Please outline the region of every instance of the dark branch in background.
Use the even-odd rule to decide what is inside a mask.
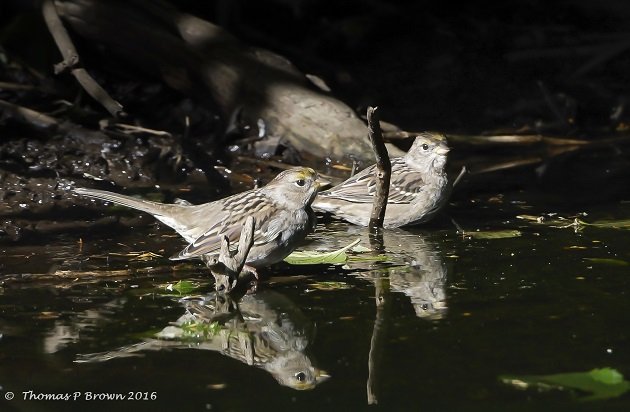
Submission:
[[[255,219],[250,215],[246,220],[242,228],[239,240],[237,252],[233,253],[230,250],[230,243],[228,238],[224,237],[222,241],[220,254],[218,260],[205,260],[212,273],[215,278],[215,289],[218,291],[230,292],[237,284],[239,275],[243,269],[249,252],[254,242],[253,237],[255,223]]]
[[[18,122],[29,125],[38,130],[56,130],[59,125],[56,119],[50,116],[25,107],[19,106],[4,100],[0,100],[0,108],[3,113],[7,113]]]
[[[368,107],[367,111],[368,131],[368,135],[374,152],[376,157],[376,191],[371,215],[369,223],[369,228],[371,232],[382,228],[386,209],[389,190],[391,170],[391,163],[385,146],[377,112],[377,108]]]
[[[79,56],[69,36],[60,19],[55,6],[53,0],[45,0],[42,5],[42,11],[44,19],[51,34],[64,59],[53,68],[56,75],[69,70],[86,92],[97,101],[114,117],[119,117],[124,115],[123,106],[112,98],[83,68],[79,67]]]

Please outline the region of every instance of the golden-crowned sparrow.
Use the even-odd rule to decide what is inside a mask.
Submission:
[[[419,223],[427,221],[440,209],[447,200],[450,190],[445,170],[446,156],[449,150],[444,135],[429,132],[418,135],[409,151],[402,157],[391,159],[391,177],[388,201],[383,225],[386,229]],[[376,186],[376,165],[372,165],[333,188],[319,193],[313,204],[313,208],[317,211],[329,212],[340,218],[357,225],[367,226],[370,218]]]
[[[313,228],[315,216],[310,206],[318,190],[317,173],[311,168],[299,167],[283,171],[264,187],[243,192],[215,201],[198,205],[166,204],[139,199],[106,191],[82,188],[73,189],[75,193],[111,202],[149,213],[178,232],[189,244],[184,250],[170,258],[175,260],[196,257],[215,258],[219,255],[222,237],[227,236],[231,243],[239,238],[243,224],[248,216],[253,216],[255,220],[253,243],[246,260],[247,266],[256,268],[269,265],[280,261],[290,254]]]

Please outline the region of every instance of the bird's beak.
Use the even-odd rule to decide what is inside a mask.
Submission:
[[[324,370],[318,369],[317,367],[316,372],[316,380],[317,384],[319,384],[329,379],[330,379],[331,376]]]
[[[445,155],[451,150],[446,146],[438,146],[436,149],[436,153],[440,155]]]
[[[328,180],[320,176],[318,176],[315,182],[318,191],[331,185],[331,182]]]

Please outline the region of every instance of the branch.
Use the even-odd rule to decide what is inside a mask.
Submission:
[[[368,135],[374,152],[376,157],[376,192],[374,198],[374,202],[370,219],[369,224],[370,231],[382,228],[386,209],[389,190],[391,170],[391,163],[384,143],[377,112],[377,108],[368,107],[367,113],[368,127]]]
[[[255,219],[250,215],[246,220],[242,228],[237,251],[233,255],[230,249],[230,242],[228,238],[224,237],[221,244],[221,250],[218,259],[206,260],[206,263],[215,278],[215,288],[219,291],[229,292],[236,286],[239,275],[243,269],[249,252],[254,242],[253,237],[255,223]]]
[[[464,165],[460,171],[458,175],[453,182],[451,186],[453,189],[461,180],[468,172],[468,171],[465,165]]]
[[[226,268],[238,275],[241,271],[244,265],[249,252],[254,242],[253,239],[253,235],[255,223],[255,219],[250,215],[246,220],[242,228],[237,251],[233,256],[229,249],[230,243],[228,238],[224,237],[221,246],[219,261],[226,265]]]
[[[13,119],[34,129],[48,132],[55,131],[67,135],[72,139],[83,145],[96,145],[100,147],[107,142],[109,138],[102,132],[88,129],[67,120],[62,122],[50,116],[32,109],[16,105],[7,101],[0,99],[0,113],[5,113]]]
[[[0,109],[4,112],[8,113],[16,120],[22,123],[27,124],[39,130],[55,130],[59,125],[56,119],[50,116],[25,107],[19,106],[4,100],[0,100]]]
[[[70,70],[72,74],[85,91],[93,98],[101,104],[112,116],[117,117],[124,115],[123,106],[111,97],[87,72],[84,68],[78,67],[80,62],[78,53],[59,17],[53,0],[44,0],[42,7],[42,11],[44,19],[52,36],[64,59],[64,60],[54,67],[55,75]]]
[[[385,277],[378,277],[374,279],[376,298],[375,296],[376,310],[376,316],[372,335],[370,343],[370,349],[368,358],[367,400],[369,405],[378,404],[379,371],[382,357],[387,326],[389,322],[388,309],[389,292],[390,290],[389,279]]]

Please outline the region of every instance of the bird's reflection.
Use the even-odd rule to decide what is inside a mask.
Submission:
[[[306,350],[314,335],[314,324],[307,319],[296,305],[283,295],[275,291],[263,290],[253,294],[245,295],[237,301],[228,295],[213,293],[201,298],[188,299],[182,300],[185,310],[184,314],[150,338],[138,343],[122,347],[112,351],[78,355],[76,362],[99,362],[122,357],[137,356],[144,351],[183,348],[191,348],[214,351],[247,364],[267,371],[281,384],[298,390],[311,389],[328,378],[327,374],[315,366]]]
[[[439,254],[432,243],[421,235],[408,233],[398,233],[397,239],[407,241],[406,257],[409,261],[407,265],[389,268],[390,287],[392,291],[401,292],[408,296],[414,309],[416,316],[430,320],[442,319],[447,314],[447,300],[445,291],[447,276],[447,268]],[[384,238],[385,246],[387,244]]]
[[[391,291],[403,293],[410,298],[411,303],[417,316],[429,320],[435,320],[442,319],[447,313],[447,297],[446,293],[447,267],[439,250],[429,234],[417,231],[413,232],[402,229],[390,229],[382,231],[384,252],[392,266],[386,268],[389,279]],[[311,247],[317,247],[318,244],[331,250],[349,243],[360,237],[362,245],[370,245],[369,230],[358,226],[340,225],[333,223],[326,229],[331,231],[331,236],[319,236],[319,240],[315,241]],[[365,270],[364,274],[369,274],[374,268],[372,263],[368,261],[350,261],[347,266],[352,269]]]

